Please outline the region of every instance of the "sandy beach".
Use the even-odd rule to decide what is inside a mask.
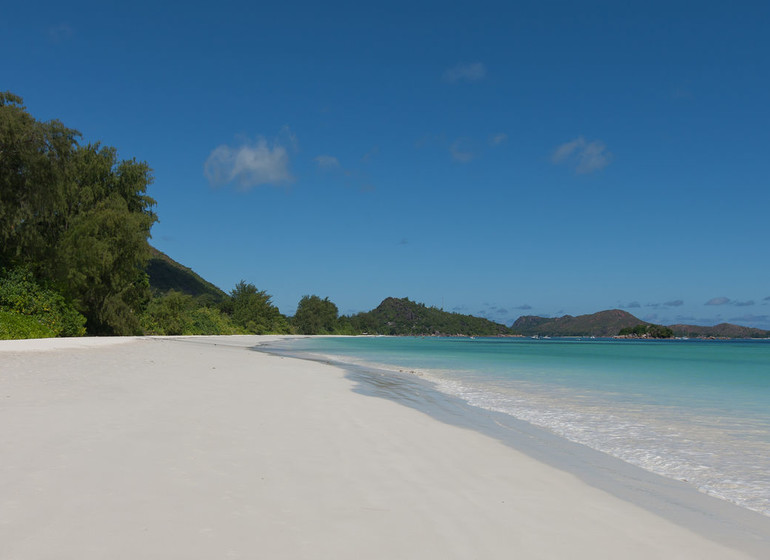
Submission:
[[[750,542],[727,530],[717,539],[710,529],[681,524],[600,488],[483,433],[448,423],[389,399],[362,394],[344,370],[331,365],[281,357],[250,350],[262,337],[227,337],[62,339],[0,342],[0,559],[140,559],[286,558],[299,559],[420,558],[517,558],[730,559],[767,557],[769,534]]]

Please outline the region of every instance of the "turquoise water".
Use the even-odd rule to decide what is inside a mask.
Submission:
[[[339,361],[409,372],[435,384],[438,390],[461,398],[475,406],[505,413],[659,474],[686,481],[702,491],[770,516],[770,341],[635,341],[559,339],[544,340],[485,338],[474,339],[440,338],[342,337],[292,340],[291,350],[333,357]]]

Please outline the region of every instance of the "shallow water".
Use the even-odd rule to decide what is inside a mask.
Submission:
[[[331,357],[344,362],[409,372],[435,384],[436,388],[479,407],[508,414],[661,475],[685,481],[704,492],[770,516],[770,341],[666,341],[488,339],[357,337],[299,339],[289,342],[290,351]]]

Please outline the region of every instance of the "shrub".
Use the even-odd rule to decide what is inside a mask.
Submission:
[[[85,326],[86,320],[62,295],[53,290],[43,287],[36,283],[31,272],[23,267],[0,271],[0,310],[30,318],[43,326],[54,335],[42,335],[44,336],[83,336],[86,332]],[[21,321],[19,325],[28,323]]]
[[[237,326],[225,315],[216,308],[206,307],[201,307],[193,311],[190,315],[190,323],[188,331],[184,334],[197,335],[221,335],[248,334],[246,330]]]
[[[16,313],[0,310],[0,339],[4,340],[15,339],[42,338],[50,338],[56,336],[54,332],[40,323],[33,317]]]
[[[200,305],[200,301],[187,294],[171,290],[165,294],[154,298],[150,303],[142,320],[143,328],[147,334],[162,335],[211,335],[246,334],[245,330],[235,325],[230,318],[215,308]]]

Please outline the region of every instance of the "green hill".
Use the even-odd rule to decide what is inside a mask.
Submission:
[[[551,336],[591,336],[604,337],[615,336],[624,328],[632,328],[638,325],[648,325],[649,323],[641,320],[625,311],[614,309],[586,315],[576,316],[567,315],[557,318],[547,318],[532,316],[522,316],[514,322],[511,328],[515,332],[526,335]]]
[[[586,336],[609,337],[618,335],[622,329],[632,329],[640,325],[654,327],[651,323],[646,322],[625,311],[615,309],[575,317],[568,315],[557,318],[547,318],[535,316],[522,316],[514,322],[511,328],[515,332],[529,336]],[[770,337],[770,331],[726,323],[711,327],[679,324],[669,326],[675,337],[706,338],[712,337],[721,338],[763,338]]]
[[[713,326],[703,326],[679,324],[669,326],[673,331],[675,336],[679,337],[700,338],[707,338],[711,337],[722,338],[770,338],[770,331],[755,328],[736,325],[728,323],[723,323]]]
[[[368,312],[364,312],[351,316],[349,320],[353,328],[359,332],[372,334],[395,335],[495,336],[513,334],[506,326],[482,318],[443,311],[434,307],[428,307],[421,303],[412,302],[407,298],[396,298],[388,297],[378,307]]]
[[[151,246],[152,255],[146,268],[151,287],[154,293],[164,293],[173,290],[197,297],[207,295],[211,297],[214,302],[218,302],[226,298],[226,293],[218,287],[204,279],[192,270],[175,261],[167,255]]]

